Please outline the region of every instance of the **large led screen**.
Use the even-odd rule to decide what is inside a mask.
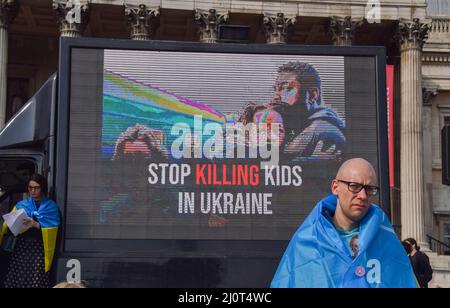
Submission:
[[[266,54],[84,49],[73,49],[72,53],[66,225],[66,239],[209,239],[232,240],[288,240],[316,203],[330,192],[330,183],[342,161],[351,157],[364,157],[378,167],[375,63],[372,57],[359,57]]]

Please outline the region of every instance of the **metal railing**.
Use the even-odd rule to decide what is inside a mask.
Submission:
[[[450,245],[447,244],[436,239],[429,235],[426,235],[427,237],[430,248],[433,252],[435,252],[439,255],[450,255]]]

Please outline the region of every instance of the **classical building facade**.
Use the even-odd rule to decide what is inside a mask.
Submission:
[[[429,36],[423,49],[422,61],[423,65],[422,69],[423,107],[422,121],[423,137],[423,179],[424,195],[423,212],[425,223],[425,234],[435,237],[446,244],[450,245],[450,187],[442,184],[441,145],[441,131],[444,125],[450,125],[450,0],[428,0],[428,16],[432,21]],[[434,270],[443,274],[434,279],[433,284],[439,285],[449,284],[450,278],[448,270],[450,263],[450,257],[436,258],[434,254],[429,254],[433,262]],[[432,250],[438,250],[434,246],[432,241]]]
[[[450,124],[450,0],[350,0],[346,1],[328,0],[110,0],[0,0],[0,126],[5,123],[57,68],[58,58],[58,40],[60,36],[85,36],[103,38],[128,38],[136,40],[161,40],[200,41],[210,43],[232,41],[248,43],[325,45],[377,45],[386,47],[388,63],[394,65],[396,74],[395,120],[396,186],[392,194],[392,219],[402,238],[414,237],[426,250],[430,237],[450,245],[450,187],[441,184],[440,130],[446,124]],[[446,276],[450,267],[450,260],[433,254],[433,261],[441,273],[435,285],[450,285],[450,276]],[[238,27],[246,35],[230,37],[220,31],[221,24]],[[75,5],[79,7],[78,14],[70,14]]]

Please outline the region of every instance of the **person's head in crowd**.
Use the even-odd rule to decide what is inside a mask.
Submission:
[[[404,240],[403,242],[402,240],[402,244],[408,256],[409,254],[410,256],[411,251],[412,253],[412,248],[410,244],[409,242],[408,244],[408,242]]]
[[[86,288],[86,287],[83,283],[79,282],[61,282],[54,286],[53,288]]]
[[[37,174],[33,174],[29,179],[27,183],[27,190],[30,196],[36,201],[40,201],[44,198],[43,197],[47,196],[48,191],[48,187],[47,180],[44,176]]]
[[[364,218],[368,211],[373,197],[378,193],[377,178],[376,173],[372,165],[364,159],[360,158],[354,158],[344,162],[339,169],[335,179],[332,181],[331,188],[333,194],[337,196],[337,208],[333,220],[336,226],[344,230],[350,230],[359,226],[360,221]]]
[[[416,251],[420,251],[420,246],[418,246],[416,240],[413,238],[409,238],[405,239],[405,243],[406,241],[411,247],[412,252]]]

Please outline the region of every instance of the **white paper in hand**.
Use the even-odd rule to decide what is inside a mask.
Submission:
[[[16,236],[21,233],[29,229],[29,226],[28,226],[23,223],[24,219],[28,218],[28,216],[23,208],[13,212],[5,215],[3,215],[3,218],[8,227],[12,233]]]

